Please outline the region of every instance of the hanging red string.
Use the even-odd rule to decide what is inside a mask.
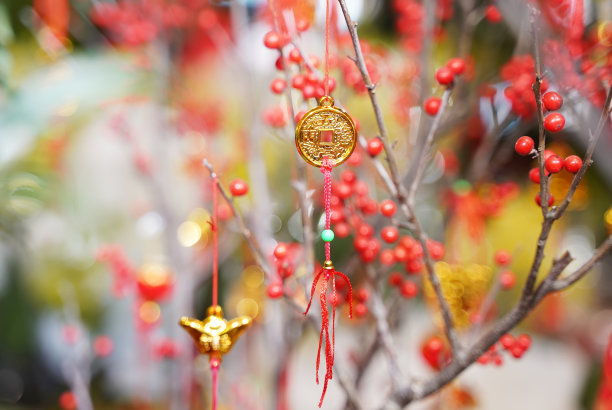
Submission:
[[[325,96],[329,96],[329,50],[330,28],[330,0],[326,0],[326,12],[325,35],[325,60],[324,64],[325,68],[325,73],[324,84]]]
[[[335,275],[339,276],[348,284],[349,314],[349,318],[352,318],[352,288],[348,277],[344,274],[335,270],[331,261],[331,239],[324,238],[326,259],[324,265],[316,275],[313,280],[310,299],[304,314],[307,314],[311,306],[318,282],[322,279],[321,287],[319,296],[321,307],[321,316],[322,322],[316,364],[316,381],[319,385],[319,373],[321,350],[324,339],[325,341],[325,353],[326,369],[322,394],[318,406],[321,407],[325,396],[329,380],[331,380],[333,375],[333,366],[335,354],[335,319],[337,300],[338,296],[336,290],[336,286]],[[321,167],[321,171],[324,175],[325,226],[327,231],[331,232],[330,228],[331,206],[331,173],[333,166],[333,162],[324,156]],[[330,342],[329,327],[329,312],[327,306],[327,292],[328,286],[330,279],[332,287],[332,334]]]
[[[212,177],[213,181],[212,188],[213,214],[211,224],[211,229],[213,233],[213,262],[212,285],[212,306],[218,306],[218,177],[215,173]],[[220,364],[220,359],[212,354],[209,361],[212,374],[212,410],[217,410],[218,383],[218,371]]]

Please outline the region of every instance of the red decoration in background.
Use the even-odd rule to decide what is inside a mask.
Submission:
[[[604,354],[603,361],[602,377],[595,410],[612,410],[612,333],[611,333],[607,348]]]
[[[68,32],[68,27],[70,15],[70,6],[68,0],[33,0],[33,9],[36,14],[51,31],[57,39],[63,42],[66,40]]]

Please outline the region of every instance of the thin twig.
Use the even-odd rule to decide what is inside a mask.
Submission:
[[[553,291],[559,291],[567,288],[586,275],[593,266],[596,263],[603,258],[606,254],[612,250],[612,236],[609,236],[597,249],[588,261],[584,263],[581,267],[565,278],[557,280],[551,287]]]
[[[257,240],[247,226],[241,214],[236,207],[233,200],[229,195],[217,178],[217,186],[219,191],[230,207],[241,232],[251,250],[256,262],[264,271],[269,278],[272,271],[260,246]],[[213,167],[209,161],[204,158],[201,163],[207,168],[210,173],[211,178],[213,178],[217,175]]]
[[[417,160],[417,164],[415,171],[415,173],[408,191],[407,203],[413,208],[416,195],[416,192],[421,182],[433,143],[434,139],[448,103],[452,91],[452,87],[448,87],[444,92],[441,100],[441,104],[439,110],[434,119],[424,141],[420,151],[416,151],[414,156]]]

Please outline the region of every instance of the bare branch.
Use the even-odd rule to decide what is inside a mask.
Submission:
[[[426,137],[420,152],[415,152],[415,158],[417,158],[418,163],[414,177],[408,190],[408,197],[407,201],[410,206],[414,206],[414,202],[417,190],[422,178],[429,156],[428,155],[432,148],[435,135],[438,129],[448,103],[452,89],[452,86],[445,89],[442,98],[441,105],[438,112],[434,118],[429,131]]]
[[[612,234],[600,245],[591,257],[581,267],[565,278],[557,280],[556,282],[552,284],[552,291],[559,291],[567,288],[586,275],[594,265],[606,255],[612,248]]]

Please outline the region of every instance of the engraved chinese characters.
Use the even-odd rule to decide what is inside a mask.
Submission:
[[[299,153],[306,162],[319,168],[326,155],[336,166],[347,160],[356,146],[356,133],[355,126],[350,116],[342,110],[334,106],[334,100],[330,97],[326,96],[320,99],[319,105],[306,113],[299,122],[296,129],[295,141]]]

